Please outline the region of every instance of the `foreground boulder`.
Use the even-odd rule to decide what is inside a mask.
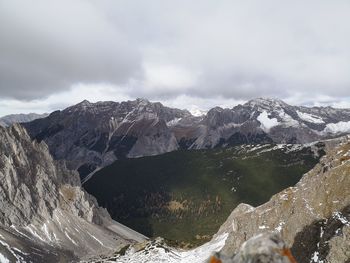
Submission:
[[[211,257],[210,263],[296,263],[296,262],[290,251],[286,246],[280,235],[275,233],[267,233],[265,234],[261,234],[254,237],[245,242],[241,247],[237,255],[233,256],[232,258],[226,257],[217,252],[217,255]]]

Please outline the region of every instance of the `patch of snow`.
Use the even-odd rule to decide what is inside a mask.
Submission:
[[[290,200],[289,199],[287,194],[282,194],[281,196],[280,194],[280,199],[286,201]]]
[[[331,123],[327,124],[324,130],[322,131],[325,133],[333,133],[331,134],[337,133],[341,133],[350,132],[350,121],[346,122],[340,121],[342,122],[335,123]]]
[[[197,108],[193,108],[189,110],[192,115],[196,117],[199,117],[204,115],[208,112]]]
[[[75,245],[77,246],[77,243],[71,238],[67,232],[64,232],[66,237]]]
[[[50,241],[52,241],[52,236],[49,232],[46,224],[44,223],[43,227],[40,229],[42,229],[49,240]]]
[[[12,225],[10,227],[19,234],[31,240],[33,240],[33,239],[18,229],[17,230],[16,226]]]
[[[149,262],[158,263],[162,262],[177,263],[185,262],[198,263],[206,262],[209,258],[212,255],[216,252],[220,251],[225,244],[228,235],[229,234],[225,233],[199,247],[188,251],[178,250],[173,249],[159,246],[152,247],[152,249],[147,250],[143,251],[143,250],[137,252],[130,250],[123,256],[118,257],[116,261],[121,263],[124,262]]]
[[[311,259],[311,262],[319,262],[319,255],[318,257],[319,253],[320,252],[315,251]]]
[[[102,246],[104,246],[104,244],[94,236],[92,234],[88,233],[91,237],[95,240]]]
[[[324,230],[322,226],[320,229],[320,238],[322,238],[324,234]]]
[[[270,227],[263,225],[258,227],[260,229],[268,229]]]
[[[253,147],[251,146],[253,148],[248,149],[247,152],[253,152],[263,148],[265,148],[269,146],[264,144],[262,145],[258,145],[260,144],[257,145]]]
[[[27,256],[30,255],[30,254],[22,251],[17,248],[13,247],[13,250],[17,252]]]
[[[280,224],[275,228],[276,231],[281,232],[283,227],[284,224],[285,226],[285,222],[281,221],[283,222],[278,223]]]
[[[1,245],[7,249],[12,255],[13,257],[17,259],[16,262],[17,263],[25,262],[22,256],[18,254],[17,255],[18,251],[23,254],[20,250],[12,248],[11,246],[4,241],[2,240],[0,240],[0,245]],[[5,260],[8,259],[5,257],[0,253],[3,257],[2,259],[0,256],[0,261],[1,263],[6,262],[10,262]],[[6,261],[1,261],[4,260]],[[16,252],[17,250],[17,254]]]
[[[182,118],[174,118],[174,119],[166,123],[168,127],[169,126],[173,126],[177,124]]]
[[[323,119],[321,117],[317,116],[307,113],[301,112],[297,110],[297,113],[299,117],[300,118],[305,121],[312,123],[320,124],[324,123]]]
[[[34,229],[33,230],[31,225],[29,225],[25,227],[31,234],[39,239],[44,242],[46,242],[46,240],[41,237]]]
[[[282,110],[280,111],[279,112],[279,116],[280,116],[282,120],[282,124],[286,127],[296,127],[300,126],[299,122],[291,117],[291,116],[284,112],[286,111]]]
[[[350,222],[339,212],[335,212],[334,214],[333,212],[333,216],[336,220],[337,219],[343,224],[347,226],[350,226]]]
[[[276,118],[269,118],[268,115],[267,111],[263,111],[257,118],[257,120],[261,123],[261,127],[265,132],[269,132],[270,129],[280,124]]]
[[[3,263],[10,263],[10,262],[5,256],[0,253],[0,262]]]

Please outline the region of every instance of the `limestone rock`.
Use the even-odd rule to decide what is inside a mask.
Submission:
[[[78,258],[85,258],[93,255],[113,253],[117,249],[133,242],[145,240],[143,236],[112,220],[106,210],[99,207],[95,198],[86,193],[80,186],[80,181],[77,172],[68,171],[63,162],[54,161],[49,153],[47,145],[43,142],[32,141],[24,128],[17,123],[9,128],[0,128],[0,253],[11,262],[47,262],[46,257],[51,262],[68,261]]]

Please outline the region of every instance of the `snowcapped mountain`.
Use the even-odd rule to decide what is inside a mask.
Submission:
[[[246,144],[269,143],[305,143],[338,136],[350,132],[350,109],[336,109],[329,107],[313,107],[291,106],[278,99],[258,98],[236,106],[231,109],[216,107],[208,111],[205,115],[195,116],[188,111],[165,107],[160,103],[153,103],[144,99],[122,102],[102,102],[92,103],[85,101],[61,111],[53,112],[47,117],[23,124],[27,129],[31,137],[39,141],[44,140],[48,145],[51,153],[55,159],[65,159],[69,168],[78,170],[84,181],[95,171],[110,164],[117,159],[156,155],[180,149],[199,149]]]
[[[218,107],[212,108],[200,122],[192,126],[184,136],[175,132],[178,141],[182,141],[191,148],[197,149],[231,145],[236,145],[250,143],[306,143],[350,132],[350,109],[336,109],[329,107],[313,107],[291,106],[279,99],[261,98],[251,100],[242,105],[238,105],[230,109],[225,109]]]

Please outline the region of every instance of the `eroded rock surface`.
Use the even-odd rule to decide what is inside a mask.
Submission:
[[[272,197],[270,201],[256,208],[243,204],[239,205],[232,213],[217,234],[230,233],[221,252],[228,256],[238,253],[240,245],[250,238],[258,234],[272,231],[280,233],[287,246],[292,248],[292,252],[299,263],[306,262],[324,262],[345,262],[350,258],[341,251],[346,251],[350,243],[348,232],[350,213],[349,215],[350,195],[350,143],[348,137],[344,137],[338,145],[334,148],[335,141],[330,141],[327,153],[316,167],[306,174],[296,186],[288,188]],[[340,261],[331,261],[337,257]],[[340,258],[346,258],[346,261],[341,261]],[[342,242],[341,246],[334,245]]]
[[[23,127],[17,124],[7,128],[0,128],[0,250],[1,256],[12,262],[66,262],[95,255],[112,253],[119,248],[136,241],[141,241],[146,239],[141,235],[113,221],[105,210],[99,207],[95,199],[80,188],[80,181],[77,173],[67,170],[63,162],[55,162],[50,155],[46,144],[32,141]]]

